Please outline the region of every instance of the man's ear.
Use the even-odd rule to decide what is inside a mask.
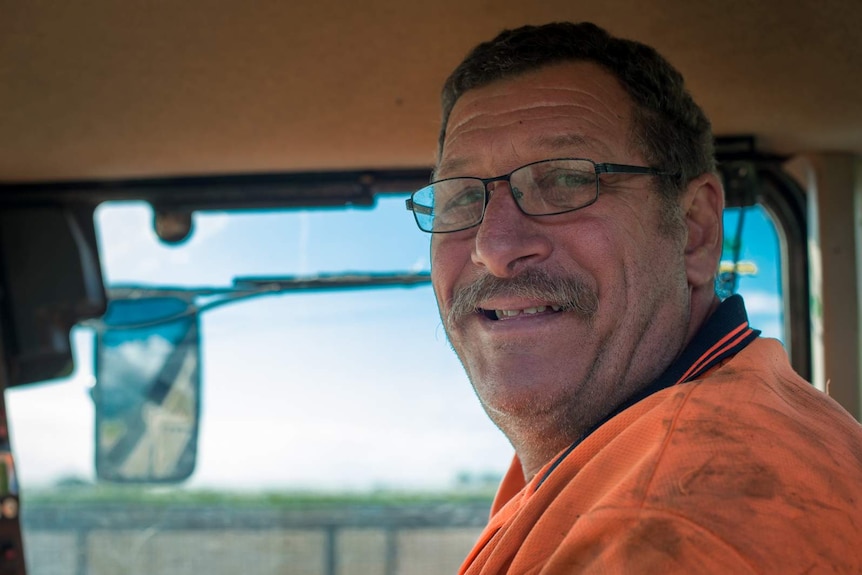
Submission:
[[[721,182],[715,174],[704,174],[690,182],[681,198],[686,227],[688,232],[685,250],[685,258],[688,282],[693,287],[700,287],[714,282],[723,246],[723,224],[724,194]]]

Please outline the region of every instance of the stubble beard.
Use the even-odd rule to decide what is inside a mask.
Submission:
[[[488,353],[500,353],[502,349],[482,350],[467,344],[468,332],[468,320],[483,312],[488,315],[492,310],[482,310],[479,304],[497,297],[518,297],[560,307],[559,313],[572,313],[579,317],[588,327],[592,325],[598,310],[598,299],[596,291],[580,278],[572,276],[556,276],[542,270],[528,270],[512,278],[501,278],[490,275],[485,275],[454,293],[444,318],[444,327],[449,343],[461,362],[475,392],[491,418],[499,425],[498,419],[514,408],[513,414],[519,412],[523,415],[534,410],[539,410],[532,416],[539,416],[545,402],[541,396],[534,396],[529,405],[504,407],[485,395],[494,385],[488,386],[489,382],[477,379],[485,376],[473,372],[470,366],[487,362],[477,361],[469,355]],[[524,384],[537,390],[536,385],[542,382],[533,381]],[[590,374],[597,366],[590,366]],[[556,410],[561,407],[557,405],[552,409]],[[473,348],[469,353],[466,348]]]
[[[538,393],[542,385],[532,386],[534,392],[525,403],[523,398],[501,403],[495,393],[488,394],[492,386],[475,379],[482,375],[471,373],[469,358],[465,357],[464,340],[467,336],[468,321],[481,311],[480,304],[493,298],[522,298],[560,307],[559,313],[574,313],[588,326],[593,325],[599,308],[597,291],[580,278],[570,275],[554,275],[544,270],[527,270],[512,278],[501,278],[490,275],[485,275],[454,293],[443,320],[449,342],[464,367],[471,384],[488,416],[509,439],[518,452],[541,453],[543,458],[550,458],[582,431],[580,423],[584,420],[584,410],[594,405],[598,391],[573,381],[564,393],[570,399],[574,396],[580,396],[580,401],[567,400],[554,393]],[[588,367],[587,381],[593,377],[598,365]],[[471,353],[483,353],[474,347]],[[457,348],[453,342],[461,342]]]

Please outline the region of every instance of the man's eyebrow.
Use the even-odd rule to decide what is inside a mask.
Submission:
[[[578,148],[585,148],[595,141],[582,135],[573,133],[551,135],[543,134],[530,139],[528,143],[531,147],[552,150]],[[439,180],[439,173],[448,174],[457,173],[462,170],[470,164],[470,160],[463,158],[456,158],[448,159],[440,163],[431,173],[431,181]]]
[[[437,180],[440,173],[456,173],[470,163],[466,158],[452,158],[454,159],[449,159],[442,162],[433,169],[431,175],[431,181]]]
[[[545,135],[540,135],[530,140],[530,145],[535,147],[552,149],[578,147],[582,148],[588,146],[591,140],[581,135],[572,133],[567,134]]]

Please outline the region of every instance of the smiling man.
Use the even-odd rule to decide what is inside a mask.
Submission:
[[[439,157],[433,181],[407,201],[420,228],[432,236],[432,281],[447,335],[488,415],[510,440],[517,455],[499,490],[489,524],[462,568],[463,573],[668,573],[859,572],[862,568],[862,429],[852,417],[794,373],[779,342],[763,339],[749,326],[741,297],[720,301],[713,288],[722,246],[723,187],[715,171],[710,123],[685,90],[681,76],[649,46],[612,37],[592,24],[552,24],[507,31],[477,47],[451,75],[444,88]]]

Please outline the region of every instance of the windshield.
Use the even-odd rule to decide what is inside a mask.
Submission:
[[[77,367],[72,378],[8,391],[12,438],[20,469],[25,547],[31,573],[396,573],[454,572],[483,526],[496,485],[511,461],[512,447],[487,418],[445,336],[429,284],[402,287],[287,292],[214,307],[200,314],[200,376],[202,383],[197,461],[189,480],[173,486],[115,485],[97,482],[94,470],[94,333],[86,326],[73,331]],[[143,203],[105,204],[96,215],[104,273],[108,286],[132,285],[227,289],[239,277],[308,276],[349,272],[428,272],[430,235],[421,233],[404,207],[404,196],[380,198],[374,208],[194,214],[192,238],[176,246],[161,243],[153,231],[151,207]],[[746,296],[752,325],[770,336],[783,338],[777,236],[767,213],[759,208],[748,211],[740,244],[734,242],[740,210],[728,210],[723,269],[739,271],[738,289]],[[140,370],[147,371],[151,356],[140,355]]]

